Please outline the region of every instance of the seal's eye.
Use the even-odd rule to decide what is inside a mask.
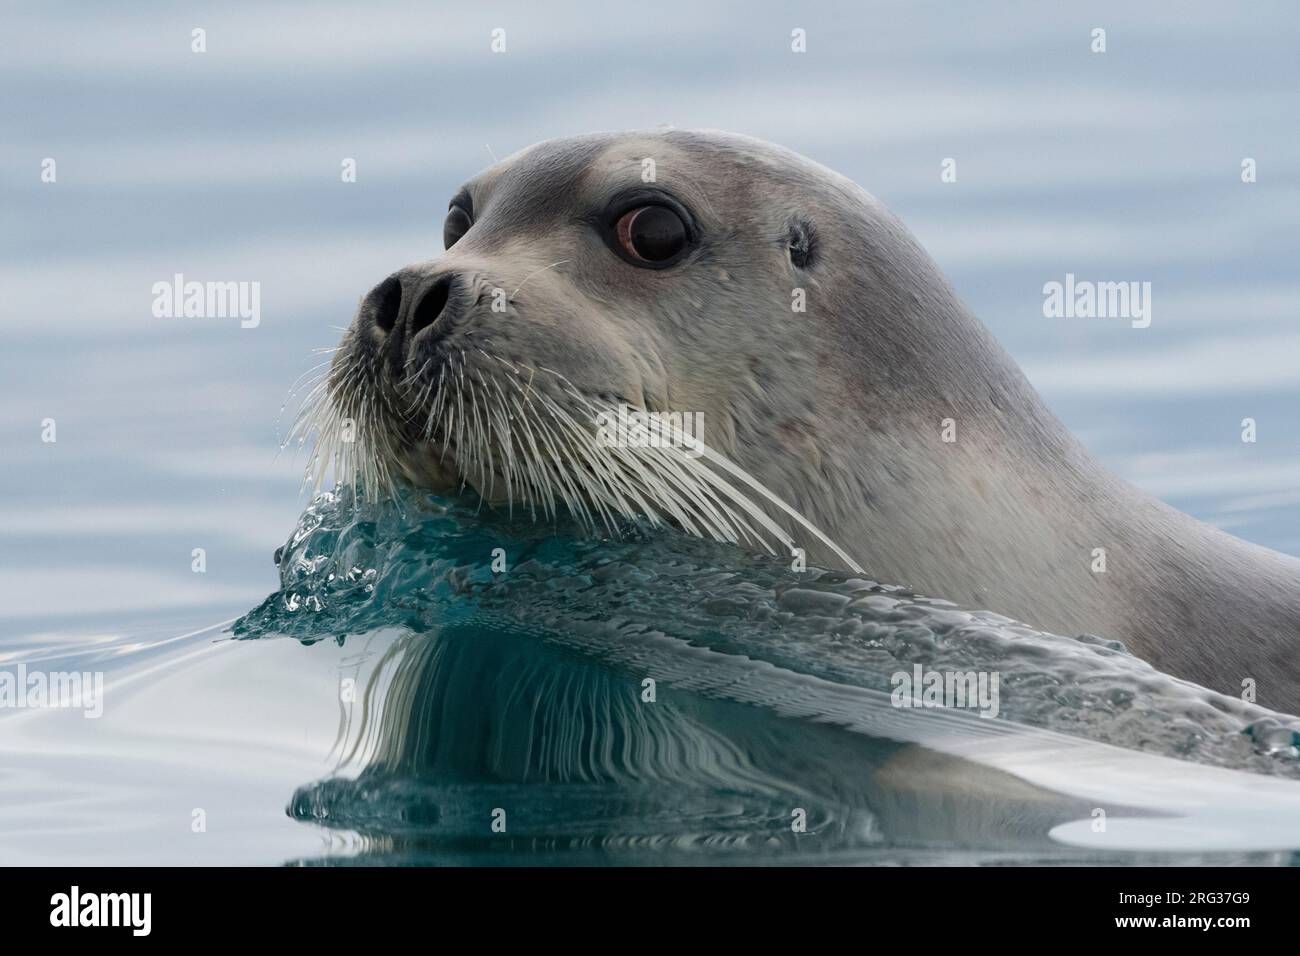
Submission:
[[[444,248],[449,249],[472,227],[472,221],[468,212],[459,206],[453,205],[449,210],[444,225]]]
[[[676,261],[688,245],[689,235],[687,226],[676,212],[664,205],[646,205],[629,210],[618,219],[615,229],[618,244],[633,264],[662,267]]]

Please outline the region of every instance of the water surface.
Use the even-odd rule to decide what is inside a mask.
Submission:
[[[316,499],[278,555],[282,587],[235,622],[180,636],[160,626],[129,639],[113,635],[15,645],[2,663],[56,671],[97,670],[105,673],[104,716],[92,719],[75,710],[21,710],[0,716],[5,762],[0,840],[9,861],[512,864],[618,864],[1283,862],[1300,846],[1300,723],[1160,674],[1110,641],[1057,636],[855,576],[813,570],[796,575],[781,562],[670,532],[628,528],[620,540],[591,540],[423,494],[359,508],[346,487]],[[996,672],[1001,680],[996,718],[977,710],[901,709],[891,703],[892,675],[915,667]]]

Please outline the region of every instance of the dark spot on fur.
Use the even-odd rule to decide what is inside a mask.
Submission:
[[[778,439],[788,447],[795,447],[807,445],[810,441],[810,436],[813,430],[810,422],[795,418],[787,417],[776,423],[775,429]]]
[[[812,224],[801,220],[796,220],[790,224],[787,234],[787,243],[792,264],[801,269],[808,269],[812,264],[816,255],[817,237]]]

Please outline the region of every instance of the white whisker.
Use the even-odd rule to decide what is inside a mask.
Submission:
[[[417,369],[412,362],[395,384],[382,382],[379,369],[344,343],[305,396],[288,438],[316,443],[306,478],[318,491],[331,468],[337,482],[362,485],[366,500],[394,494],[406,455],[426,455],[441,444],[439,463],[450,457],[463,489],[472,485],[482,503],[501,501],[512,518],[516,504],[532,519],[556,520],[562,508],[585,532],[617,535],[623,522],[645,522],[655,528],[666,521],[700,538],[756,546],[774,554],[773,543],[792,551],[798,544],[767,509],[771,508],[835,553],[848,567],[861,572],[859,565],[810,521],[737,464],[664,418],[648,418],[649,448],[597,441],[600,417],[619,410],[580,391],[556,370],[510,361],[476,345],[437,361],[430,356]]]

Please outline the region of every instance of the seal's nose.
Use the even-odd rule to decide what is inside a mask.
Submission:
[[[411,314],[408,333],[412,340],[419,332],[433,324],[445,310],[455,278],[455,274],[445,274],[440,276],[422,292]]]
[[[386,334],[392,331],[399,315],[402,301],[402,287],[399,279],[395,275],[387,278],[373,289],[366,297],[362,305],[363,311],[371,317],[376,326]]]
[[[448,303],[454,291],[458,276],[452,272],[429,278],[408,272],[391,275],[374,288],[363,300],[359,313],[359,321],[370,324],[400,352],[404,351],[420,332],[431,326],[448,311]]]

